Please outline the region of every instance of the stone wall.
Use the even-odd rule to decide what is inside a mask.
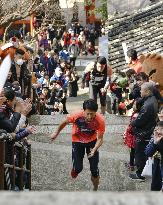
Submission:
[[[109,15],[111,15],[116,12],[124,13],[123,12],[131,13],[135,10],[137,10],[142,8],[150,4],[152,2],[149,0],[122,0],[124,1],[120,0],[107,0],[108,2],[108,11]]]
[[[43,204],[50,205],[77,205],[75,204],[82,205],[135,205],[161,205],[163,201],[163,197],[162,193],[156,193],[152,192],[148,193],[137,193],[133,192],[121,193],[103,192],[105,193],[79,192],[73,192],[75,193],[69,192],[30,192],[26,193],[20,192],[21,193],[7,192],[2,192],[1,195],[1,204],[10,205],[8,204],[23,205],[45,205]]]

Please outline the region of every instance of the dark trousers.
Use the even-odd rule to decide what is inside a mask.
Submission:
[[[61,101],[61,102],[63,105],[63,113],[67,113],[66,103],[67,99],[65,96]]]
[[[97,96],[99,93],[100,101],[101,106],[106,106],[106,93],[102,94],[101,89],[103,87],[94,85],[93,86],[90,82],[89,87],[89,98],[95,100],[97,103]]]
[[[135,162],[137,167],[137,171],[136,172],[138,176],[141,176],[141,174],[143,170],[146,163],[147,157],[145,154],[145,149],[149,142],[150,141],[143,141],[136,139],[135,152]]]
[[[80,173],[82,171],[83,167],[83,161],[85,153],[86,150],[87,155],[89,154],[92,148],[94,148],[96,141],[92,141],[94,142],[87,143],[73,142],[72,145],[72,156],[73,170],[74,170],[78,173]],[[89,158],[90,170],[93,177],[95,177],[99,176],[99,171],[98,167],[99,159],[99,153],[97,150],[93,157]]]
[[[135,148],[131,148],[130,153],[130,166],[134,166],[135,164]]]
[[[76,57],[72,57],[71,59],[70,57],[70,64],[74,67],[75,67]]]
[[[75,81],[69,82],[69,97],[77,97],[78,86],[77,81],[76,79]]]
[[[154,158],[154,162],[152,166],[152,177],[151,190],[154,191],[160,191],[162,187],[162,181],[161,166],[160,159],[156,158]]]

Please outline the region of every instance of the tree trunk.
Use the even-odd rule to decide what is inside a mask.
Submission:
[[[5,28],[3,39],[3,42],[5,45],[6,41],[6,37],[8,29],[9,29],[13,22],[9,22],[11,23]]]

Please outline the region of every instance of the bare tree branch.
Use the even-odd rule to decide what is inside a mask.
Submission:
[[[48,8],[48,16],[52,18],[51,20],[57,19],[57,15],[58,17],[60,14],[59,0],[51,0],[47,1],[43,0],[0,0],[0,26],[5,27],[9,25],[9,24],[18,20],[24,19],[33,14],[38,12],[43,11]]]

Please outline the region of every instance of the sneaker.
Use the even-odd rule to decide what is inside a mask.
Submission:
[[[69,114],[67,110],[62,112],[64,113],[62,114]]]
[[[74,170],[72,168],[71,172],[71,176],[72,178],[76,178],[78,175],[78,173]]]
[[[138,176],[135,172],[134,174],[130,174],[129,177],[130,178],[133,180],[138,180],[143,182],[144,180],[145,182],[145,177],[141,176]]]

